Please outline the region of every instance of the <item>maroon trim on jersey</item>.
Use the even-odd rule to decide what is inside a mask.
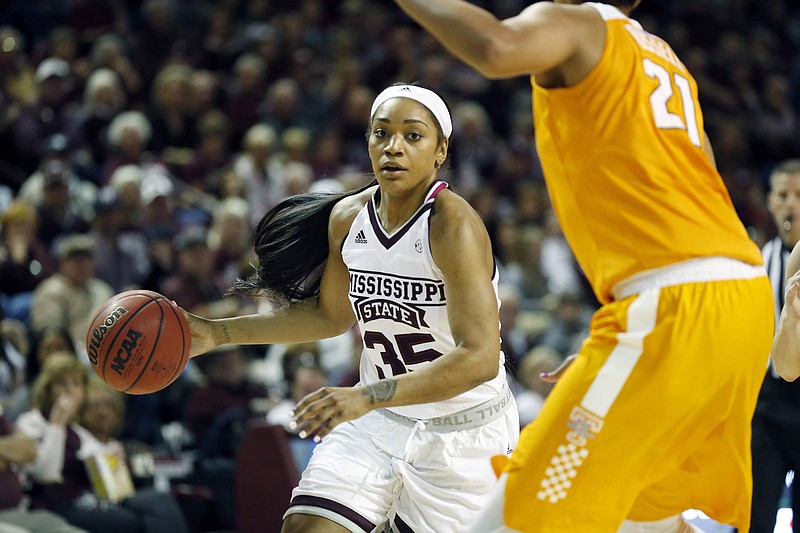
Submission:
[[[385,231],[381,225],[375,207],[375,200],[380,197],[380,188],[378,188],[370,199],[367,204],[367,210],[372,227],[375,234],[385,249],[389,249],[407,233],[412,225],[424,214],[431,210],[433,206],[433,199],[443,190],[448,187],[448,183],[441,181],[437,181],[432,186],[425,198],[423,204],[413,216],[407,221],[392,236],[387,236]]]
[[[379,221],[373,202],[371,199],[368,205],[368,210],[369,218],[375,234],[385,249],[389,249],[407,233],[416,220],[432,209],[432,204],[425,204],[399,229],[392,236],[387,236]]]
[[[392,523],[399,533],[415,533],[411,528],[411,527],[406,524],[399,515],[396,515]]]
[[[442,181],[438,181],[433,185],[431,190],[426,197],[426,202],[430,200],[435,198],[441,191],[449,187],[447,183]]]
[[[355,511],[348,507],[338,502],[326,498],[304,495],[300,495],[292,499],[289,507],[301,505],[321,508],[339,515],[350,521],[366,532],[371,532],[375,527],[375,525]]]

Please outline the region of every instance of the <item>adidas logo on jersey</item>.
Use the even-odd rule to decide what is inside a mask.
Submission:
[[[361,230],[356,234],[354,242],[357,244],[367,244],[367,240],[366,238],[363,230]]]

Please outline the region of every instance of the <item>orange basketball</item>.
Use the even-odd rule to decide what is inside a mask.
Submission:
[[[143,290],[132,290],[115,295],[99,308],[93,319],[87,336],[86,345],[89,360],[94,371],[103,380],[117,390],[130,394],[147,394],[163,389],[177,378],[188,362],[191,344],[191,332],[186,318],[174,303],[162,295],[155,292]]]

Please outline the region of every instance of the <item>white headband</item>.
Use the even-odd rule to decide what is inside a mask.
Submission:
[[[395,85],[387,88],[378,95],[372,105],[369,118],[373,118],[379,106],[391,98],[408,98],[417,101],[428,109],[437,121],[442,130],[445,138],[449,138],[452,132],[452,122],[450,114],[446,105],[442,98],[432,91],[421,87],[409,85]]]

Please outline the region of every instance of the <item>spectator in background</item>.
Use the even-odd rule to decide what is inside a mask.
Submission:
[[[299,161],[288,161],[282,168],[282,178],[286,188],[286,196],[292,196],[308,192],[313,182],[314,177],[312,168],[309,164]]]
[[[36,459],[37,455],[36,442],[15,427],[11,419],[0,410],[0,529],[6,533],[86,533],[85,531],[69,524],[59,516],[44,509],[28,510],[23,503],[23,486],[17,469]]]
[[[564,236],[559,222],[552,209],[547,209],[544,215],[544,225],[545,235],[541,247],[542,272],[548,280],[547,284],[548,292],[557,295],[568,293],[582,294],[583,288],[580,273],[573,254]]]
[[[92,533],[159,533],[165,531],[185,533],[187,529],[184,518],[172,504],[170,496],[162,494],[145,494],[140,498],[135,494],[117,503],[101,500],[95,494],[84,462],[94,455],[121,448],[117,443],[101,442],[86,428],[78,423],[87,398],[88,369],[83,363],[70,356],[56,354],[47,360],[34,384],[31,399],[31,409],[19,416],[18,423],[20,430],[36,441],[38,457],[27,469],[33,481],[31,495],[33,508],[49,509],[64,517],[67,521]],[[96,416],[90,413],[89,418],[92,423],[96,422]]]
[[[340,172],[348,170],[343,166],[343,148],[342,141],[337,131],[328,129],[316,135],[309,158],[309,163],[312,167],[314,175],[316,179],[324,179],[336,177]]]
[[[79,432],[86,432],[74,423],[84,400],[88,368],[75,358],[64,354],[56,354],[47,359],[33,385],[29,410],[18,416],[19,429],[37,442],[37,459],[25,469],[32,479],[31,502],[33,509],[49,509],[65,517],[70,523],[79,524],[83,520],[73,520],[69,517],[70,503],[92,488],[78,456],[81,439]],[[64,476],[65,472],[82,472],[84,479],[79,483],[71,476]]]
[[[150,290],[156,292],[160,292],[166,279],[173,273],[175,266],[175,255],[172,244],[172,235],[166,227],[158,226],[154,226],[146,231],[148,267],[143,277],[139,280],[138,284],[141,289]]]
[[[541,252],[544,238],[544,231],[539,227],[531,224],[527,224],[516,231],[516,240],[513,245],[516,251],[515,260],[505,265],[505,279],[517,285],[520,290],[522,308],[528,310],[540,309],[548,294],[548,280],[545,275]],[[501,226],[502,229],[509,223],[514,224],[507,218]]]
[[[589,326],[591,319],[592,311],[578,294],[572,293],[565,293],[553,296],[553,320],[540,337],[538,344],[554,350],[563,357],[577,352],[581,344],[589,335]]]
[[[125,93],[135,101],[139,100],[143,89],[144,81],[141,74],[133,65],[130,58],[130,53],[121,35],[116,33],[104,33],[93,42],[89,53],[91,69],[109,69],[117,75],[122,83]]]
[[[191,89],[190,93],[191,99],[189,107],[191,114],[195,117],[199,117],[207,112],[220,107],[225,99],[222,94],[221,81],[225,79],[224,75],[203,69],[195,69],[192,74],[190,82]]]
[[[280,137],[280,149],[273,159],[275,164],[279,165],[281,173],[287,165],[294,162],[307,164],[310,160],[310,151],[312,138],[310,129],[302,127],[289,127],[284,130]]]
[[[234,15],[228,7],[215,7],[210,10],[205,20],[206,26],[203,36],[200,53],[201,55],[200,62],[213,71],[227,70],[240,54],[243,47],[243,36],[237,30],[233,17]]]
[[[109,154],[108,147],[108,129],[115,116],[124,109],[126,102],[126,94],[119,75],[109,68],[99,68],[92,72],[87,81],[84,89],[82,106],[76,117],[76,122],[74,127],[82,149],[78,157],[80,164],[86,171],[90,179],[95,183],[100,183],[101,178],[102,166]]]
[[[0,42],[6,43],[0,52],[0,90],[9,97],[9,106],[15,107],[13,114],[19,113],[20,107],[34,103],[37,92],[37,83],[34,69],[27,54],[28,44],[21,32],[11,25],[2,25],[0,29]]]
[[[191,16],[191,12],[187,10],[177,13],[178,6],[171,0],[149,0],[140,4],[140,9],[137,14],[140,19],[140,26],[133,37],[135,45],[132,51],[132,59],[136,71],[140,73],[146,85],[152,84],[159,70],[174,52],[177,46],[181,46],[185,50],[187,44],[180,27],[192,27],[186,24],[187,20]]]
[[[254,228],[262,216],[286,196],[286,189],[279,167],[271,163],[278,148],[278,139],[273,127],[262,124],[258,124],[248,129],[244,137],[244,151],[234,160],[233,169],[237,176],[241,177],[245,187],[247,201],[250,205],[251,223]]]
[[[15,200],[0,216],[0,301],[6,317],[18,319],[27,324],[34,288],[55,271],[55,264],[46,246],[37,238],[38,220],[35,208],[23,200]]]
[[[262,124],[258,124],[248,129],[243,140],[243,152],[238,155],[233,164],[233,172],[241,178],[244,186],[246,198],[250,206],[251,220],[251,225],[255,227],[263,215],[286,196],[285,186],[278,168],[270,163],[278,149],[276,131],[272,127]]]
[[[136,287],[149,267],[146,255],[146,246],[143,235],[136,232],[124,232],[125,215],[115,188],[107,187],[100,191],[95,207],[95,216],[92,222],[90,235],[93,240],[96,277],[110,285],[114,293],[122,292]]]
[[[232,197],[246,199],[247,194],[246,185],[240,176],[229,166],[220,173],[218,193],[221,200]]]
[[[502,216],[501,213],[501,202],[495,189],[490,184],[484,184],[474,191],[468,198],[470,205],[476,210],[485,226],[489,235],[492,245],[493,254],[498,257],[500,261],[504,261],[503,255],[504,251],[500,242],[498,235]]]
[[[24,199],[38,208],[46,201],[44,189],[47,175],[52,169],[58,169],[60,174],[66,181],[70,203],[70,210],[86,220],[92,216],[92,206],[95,199],[97,188],[92,182],[85,179],[78,173],[82,170],[76,167],[71,156],[69,141],[65,135],[58,133],[48,138],[43,142],[40,155],[41,159],[39,166],[36,171],[27,178],[19,190],[19,198]]]
[[[506,365],[514,377],[517,375],[522,358],[530,348],[529,341],[518,320],[520,315],[521,297],[518,287],[503,282],[498,288],[498,296],[501,303],[499,311],[501,342],[501,346],[506,359]]]
[[[296,405],[302,398],[326,385],[328,377],[319,362],[319,350],[314,343],[302,343],[288,346],[283,358],[284,380],[287,390],[284,399],[273,406],[267,414],[267,423],[284,426],[288,431],[293,416],[292,414]]]
[[[231,78],[225,88],[226,96],[223,110],[229,119],[231,126],[231,139],[237,147],[241,142],[246,131],[259,121],[259,107],[263,98],[265,81],[267,72],[266,62],[262,57],[254,53],[245,53],[239,57],[233,65]]]
[[[55,354],[65,354],[77,358],[77,351],[68,330],[61,326],[53,325],[47,327],[38,333],[30,335],[31,339],[30,348],[27,355],[26,368],[26,377],[25,390],[9,409],[9,413],[15,419],[21,413],[29,408],[30,393],[34,381],[38,376],[42,367],[48,358]]]
[[[193,71],[189,66],[182,64],[171,64],[161,68],[152,85],[148,116],[154,132],[149,146],[155,155],[167,165],[173,175],[182,175],[182,169],[190,160],[193,148],[197,145],[197,123],[191,112],[191,79]]]
[[[455,174],[452,186],[461,194],[469,196],[492,175],[497,164],[497,139],[492,129],[492,125],[487,111],[478,103],[471,101],[466,101],[455,106],[453,110],[454,130],[453,149],[451,155],[452,166]]]
[[[290,78],[281,78],[270,85],[267,90],[265,99],[260,110],[260,121],[271,127],[278,136],[282,136],[284,131],[289,127],[307,125],[302,118],[302,108],[300,89],[295,81]]]
[[[4,318],[2,308],[0,308],[0,414],[13,408],[16,404],[24,401],[25,393],[25,382],[27,374],[26,363],[27,352],[29,348],[25,336],[27,332],[23,323],[17,320]]]
[[[79,421],[100,443],[108,445],[107,449],[119,457],[122,462],[128,462],[123,442],[116,440],[124,424],[125,412],[124,394],[112,388],[95,376],[89,376],[87,384],[86,395],[80,412]]]
[[[230,156],[228,145],[230,126],[228,118],[219,109],[212,109],[198,118],[198,129],[199,141],[190,158],[182,170],[183,180],[200,190],[207,193],[217,194],[219,175],[223,167],[229,162]]]
[[[503,282],[515,285],[519,288],[522,286],[522,278],[526,274],[523,270],[522,262],[522,258],[524,251],[520,245],[520,238],[521,228],[514,219],[506,218],[498,222],[495,233],[495,239],[493,249],[494,254],[498,262],[498,267],[502,276]]]
[[[312,439],[300,439],[295,432],[289,429],[295,406],[302,398],[326,385],[328,381],[326,372],[315,359],[298,358],[289,369],[286,378],[289,390],[289,395],[270,409],[266,416],[267,423],[282,426],[290,433],[290,445],[298,472],[304,471],[316,444]]]
[[[68,98],[70,90],[70,65],[62,59],[51,57],[41,62],[34,73],[38,88],[36,100],[22,109],[14,124],[14,137],[19,165],[30,174],[37,168],[39,152],[43,139],[58,133],[68,132],[74,120],[76,108]]]
[[[515,189],[514,198],[514,217],[518,224],[525,227],[532,227],[543,228],[549,223],[548,216],[550,209],[550,202],[545,184],[543,183],[528,181],[518,183]]]
[[[176,212],[178,201],[173,181],[167,174],[165,169],[159,165],[149,166],[143,173],[140,189],[140,203],[141,207],[140,218],[140,229],[146,232],[154,228],[162,228],[170,232],[176,232]],[[132,167],[141,172],[142,168]]]
[[[800,143],[797,138],[800,133],[800,124],[791,101],[791,91],[789,79],[785,75],[774,73],[767,76],[763,83],[761,106],[756,116],[753,139],[755,146],[754,154],[759,158],[762,164],[768,164],[772,161],[779,161],[797,154],[800,149]]]
[[[364,85],[358,85],[343,95],[338,107],[334,112],[335,118],[334,122],[341,137],[343,157],[343,164],[363,172],[368,172],[371,168],[368,153],[363,149],[364,135],[363,119],[370,114],[370,106],[376,95],[372,89]]]
[[[69,163],[58,158],[44,160],[41,170],[42,197],[40,201],[34,204],[37,210],[38,224],[38,237],[45,245],[50,246],[61,235],[71,233],[82,233],[88,231],[91,214],[84,210],[83,198],[76,197],[73,193],[77,180],[72,171]],[[85,196],[91,196],[92,203],[96,194],[93,187],[91,193]]]
[[[111,122],[108,128],[109,155],[105,162],[103,169],[102,184],[107,184],[115,171],[125,165],[136,165],[141,167],[152,162],[153,158],[147,148],[153,134],[151,123],[144,114],[138,111],[127,111],[116,116]]]
[[[237,278],[246,278],[249,265],[254,259],[252,255],[252,228],[250,224],[250,211],[248,203],[244,199],[232,197],[221,201],[212,214],[212,222],[208,234],[208,244],[213,256],[213,276],[222,287],[231,286]]]
[[[95,276],[94,245],[90,236],[83,234],[66,235],[56,244],[55,253],[58,263],[58,271],[38,285],[34,292],[30,318],[31,328],[34,334],[38,334],[51,325],[59,325],[69,330],[71,339],[80,357],[85,355],[85,341],[92,317],[97,309],[113,295],[113,288]]]
[[[65,24],[54,27],[45,40],[40,40],[39,45],[34,53],[35,57],[53,57],[61,59],[67,62],[76,81],[76,84],[82,84],[87,78],[90,71],[89,62],[84,58],[79,56],[80,46],[78,42],[77,33],[74,28]]]
[[[236,297],[224,295],[224,291],[213,278],[213,257],[207,242],[207,230],[198,226],[189,226],[173,238],[173,245],[176,256],[176,269],[163,283],[160,292],[170,299],[181,302],[181,306],[192,312],[202,313],[219,318],[231,316],[239,311],[239,302]]]
[[[534,420],[539,413],[546,399],[555,383],[544,381],[539,374],[543,372],[550,372],[558,368],[564,359],[557,351],[545,346],[537,346],[529,351],[522,359],[518,373],[518,382],[523,386],[522,390],[515,393],[515,397],[517,402],[520,416],[520,425],[523,427]]]
[[[235,522],[235,502],[230,489],[235,473],[235,459],[239,445],[247,429],[248,423],[257,417],[263,417],[269,405],[266,388],[250,381],[247,374],[249,359],[244,347],[236,345],[226,345],[211,352],[205,357],[194,360],[200,369],[205,381],[191,392],[185,403],[185,424],[197,440],[198,449],[196,467],[198,479],[212,488],[217,518],[224,527],[233,529]]]
[[[118,438],[124,425],[125,415],[125,403],[124,394],[112,388],[95,376],[91,375],[88,380],[85,399],[77,420],[98,442],[86,442],[87,449],[91,445],[95,454],[99,451],[114,454],[123,464],[131,465],[125,444]],[[137,487],[133,494],[120,503],[128,512],[137,514],[143,532],[156,532],[185,533],[189,529],[181,509],[170,492],[159,492],[153,488]]]
[[[69,4],[67,13],[79,43],[84,46],[94,41],[103,34],[116,28],[124,28],[126,23],[123,17],[123,11],[118,9],[116,3],[97,2],[90,0],[75,0]]]
[[[118,226],[120,231],[125,232],[138,231],[140,227],[141,209],[141,186],[143,179],[143,172],[137,167],[133,165],[126,165],[115,170],[110,177],[107,189],[116,197],[115,208],[119,214]]]
[[[221,417],[234,417],[241,422],[266,412],[265,406],[268,392],[264,386],[251,381],[248,376],[249,355],[244,347],[236,345],[227,345],[213,351],[206,357],[195,359],[203,377],[204,381],[190,393],[185,406],[185,422],[188,428],[199,441],[200,446],[213,447],[218,454],[230,458],[234,458],[238,442],[236,438],[230,439],[223,435],[213,433],[221,431],[234,431],[238,428],[221,427],[219,423],[224,421]]]

